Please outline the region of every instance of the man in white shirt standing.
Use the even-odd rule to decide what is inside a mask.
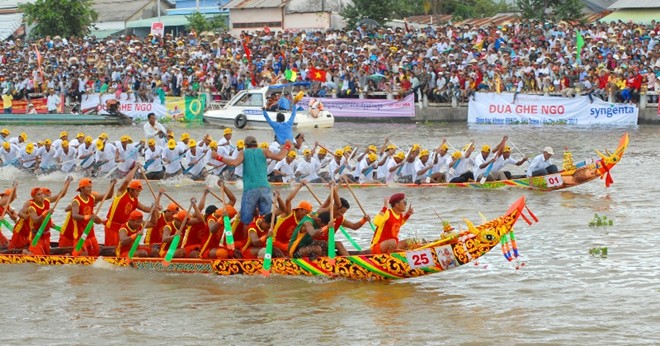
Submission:
[[[60,103],[60,98],[55,92],[52,88],[48,91],[47,104],[47,109],[49,114],[54,114],[58,113],[58,107]]]
[[[151,139],[160,140],[165,139],[167,135],[167,131],[165,127],[157,121],[155,113],[148,113],[147,119],[148,121],[144,125],[143,129],[147,140]],[[158,143],[161,144],[166,144],[164,143]]]

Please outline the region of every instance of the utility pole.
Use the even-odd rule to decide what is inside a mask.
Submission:
[[[157,4],[157,10],[158,20],[160,23],[161,19],[161,0],[156,0]]]

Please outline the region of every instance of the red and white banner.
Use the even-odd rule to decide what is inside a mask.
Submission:
[[[146,119],[148,114],[154,112],[158,118],[163,117],[166,113],[166,106],[160,103],[157,97],[153,102],[136,102],[132,93],[129,101],[126,93],[120,95],[119,102],[120,102],[119,111],[134,119]],[[115,94],[111,93],[112,94],[103,94],[102,98],[98,99],[100,94],[91,94],[82,96],[82,102],[81,106],[83,110],[100,106],[103,108],[100,114],[108,114],[106,111],[106,101],[110,99],[116,99]]]
[[[316,98],[323,103],[323,110],[329,111],[335,117],[362,118],[404,117],[415,117],[415,112],[414,95],[411,94],[400,100],[376,99],[335,98]],[[304,97],[299,104],[306,110],[309,108],[311,98]]]
[[[23,100],[12,100],[12,114],[26,114],[28,111],[27,106],[29,101]],[[48,113],[47,108],[47,98],[32,98],[29,103],[35,106],[36,112],[41,114]]]
[[[577,125],[606,124],[629,125],[637,125],[639,109],[635,104],[618,104],[606,102],[596,97],[591,101],[588,96],[578,96],[574,98],[546,96],[525,94],[519,94],[514,102],[512,93],[476,93],[476,100],[470,99],[468,107],[468,123],[481,124],[554,124]]]

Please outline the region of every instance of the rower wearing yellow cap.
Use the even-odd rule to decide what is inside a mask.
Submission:
[[[19,160],[20,152],[17,146],[11,144],[7,141],[2,144],[2,149],[0,149],[0,160],[2,160],[2,166],[11,165],[17,165]]]
[[[61,142],[61,147],[57,151],[54,157],[61,166],[61,171],[68,173],[73,171],[77,166],[77,149],[70,147],[69,143],[66,139]]]
[[[68,132],[66,131],[62,131],[59,138],[54,140],[52,144],[53,148],[58,149],[60,149],[62,146],[62,141],[67,140],[68,142]]]
[[[185,157],[187,164],[184,174],[188,175],[192,180],[199,181],[206,179],[207,171],[205,166],[206,164],[206,152],[198,148],[196,141],[191,139],[188,143],[189,149],[186,153]]]
[[[188,148],[188,144],[190,140],[190,136],[189,133],[182,133],[180,140],[177,144],[177,148],[178,147],[183,150],[187,150]]]
[[[9,141],[9,138],[10,132],[8,129],[4,128],[1,130],[0,131],[0,143],[3,143]]]
[[[21,132],[17,137],[13,137],[8,140],[9,142],[10,143],[20,148],[22,148],[28,143],[26,142],[28,137],[26,133],[25,132]]]
[[[36,155],[38,159],[39,165],[39,169],[43,172],[47,172],[52,171],[56,169],[56,162],[54,158],[57,150],[52,147],[52,143],[50,139],[45,139],[43,142],[43,146],[38,149]]]
[[[28,143],[24,148],[20,150],[19,158],[18,162],[20,163],[20,168],[33,172],[36,167],[36,150],[34,143]]]
[[[431,181],[426,179],[427,175],[433,167],[432,161],[430,159],[430,153],[426,148],[420,151],[419,157],[415,160],[414,164],[414,168],[415,176],[413,181],[415,184],[419,184],[426,183]]]
[[[80,133],[77,133],[76,137],[69,141],[69,146],[77,149],[80,145],[84,144],[84,142],[85,134],[82,132],[78,132]]]
[[[218,143],[212,140],[209,144],[209,149],[211,153],[209,158],[207,164],[210,168],[210,174],[217,176],[221,174],[226,165],[218,160],[216,158],[218,154]]]
[[[122,177],[127,174],[136,163],[139,153],[140,149],[144,146],[145,142],[140,142],[137,146],[133,144],[132,145],[133,141],[131,137],[127,135],[125,135],[120,138],[120,142],[117,146],[117,149],[115,153],[115,161],[118,165],[119,176]]]
[[[92,168],[95,162],[95,148],[96,148],[93,144],[93,138],[90,136],[86,136],[81,144],[77,147],[78,154],[78,158],[80,161],[80,165],[81,169],[86,170]]]
[[[363,183],[374,182],[375,180],[374,173],[375,175],[375,170],[378,166],[378,158],[377,154],[372,152],[367,155],[358,165],[356,172],[359,175],[356,175],[357,179],[361,184]]]
[[[163,161],[165,168],[165,173],[164,178],[166,179],[177,175],[181,173],[182,167],[181,160],[188,148],[182,149],[176,142],[172,137],[168,142],[166,147],[163,150]]]
[[[218,150],[221,156],[230,156],[233,152],[234,148],[232,144],[231,145],[231,140],[233,133],[232,129],[230,128],[225,128],[223,132],[223,138],[217,141],[218,146]]]
[[[277,162],[274,167],[273,171],[269,177],[269,182],[283,182],[287,183],[293,180],[296,169],[296,165],[295,161],[297,157],[296,151],[291,150],[293,151],[289,151],[285,159]]]
[[[450,164],[450,168],[447,174],[447,180],[452,183],[462,183],[472,181],[474,177],[473,173],[469,168],[474,166],[474,160],[470,157],[474,149],[474,145],[471,143],[467,146],[467,150],[463,153],[459,151],[454,152],[452,155],[453,160]]]
[[[117,166],[115,160],[116,156],[116,150],[115,146],[110,143],[106,143],[100,139],[96,141],[95,162],[95,166],[99,174],[104,175],[111,171],[111,170]]]
[[[146,172],[147,179],[154,180],[161,180],[164,176],[164,168],[162,159],[163,153],[163,148],[155,143],[161,139],[151,138],[147,140],[147,147],[144,153],[145,163],[144,167]]]

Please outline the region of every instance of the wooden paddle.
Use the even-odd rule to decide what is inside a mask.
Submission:
[[[342,233],[356,250],[361,251],[362,249],[355,241],[341,224],[339,228]],[[305,184],[305,185],[310,193],[321,207],[322,204],[321,201],[311,188],[309,185]]]
[[[10,230],[13,230],[13,228],[9,222],[4,218],[7,211],[8,207],[11,202],[12,197],[15,193],[16,188],[19,182],[15,181],[12,184],[12,188],[7,200],[2,207],[2,212],[0,215],[0,223]]]
[[[176,204],[179,209],[184,209],[179,203],[170,196],[167,192],[163,192],[163,196],[164,195],[171,201]]]
[[[275,211],[276,207],[277,199],[275,195],[273,195],[272,205],[271,212],[271,216],[269,232],[272,235],[269,235],[266,242],[266,246],[263,265],[262,270],[262,275],[269,276],[272,263],[273,238],[272,234],[274,230],[275,218]]]
[[[90,233],[93,226],[94,222],[104,203],[107,198],[106,198],[115,187],[116,181],[113,181],[110,185],[106,193],[93,214],[90,218],[73,251],[72,252],[72,256],[78,256],[86,240],[89,233]]]
[[[355,200],[358,205],[364,216],[367,216],[368,214],[366,212],[358,199],[350,186],[350,185],[346,178],[344,178],[344,181],[345,185],[349,190],[351,194]],[[370,219],[369,222],[369,223],[371,227],[374,232],[376,231],[376,228]]]
[[[43,220],[41,225],[34,237],[31,244],[33,247],[37,247],[38,242],[50,220],[52,215],[52,210],[55,210],[59,202],[64,195],[65,194],[60,194],[62,195],[59,195],[51,209],[50,207],[48,212]],[[69,176],[67,178],[65,182],[65,186],[73,179]]]
[[[340,166],[337,175],[338,176],[337,180],[339,180],[339,178],[342,174],[344,170],[356,153],[357,153],[359,146],[356,146],[353,150],[351,154],[346,160],[344,164]]]
[[[187,213],[179,228],[176,231],[174,237],[171,242],[163,262],[162,261],[163,266],[167,267],[170,263],[178,247],[180,240],[180,234],[182,229],[185,229],[186,224],[189,218],[194,203],[191,202],[191,206],[188,208]]]
[[[226,241],[228,250],[233,251],[235,247],[234,246],[234,239],[231,225],[231,221],[225,212],[223,217],[224,229],[224,234],[226,237]],[[220,188],[221,186],[221,195],[223,206],[224,208],[226,205],[226,198],[224,189],[225,187],[224,182],[222,182]]]
[[[145,168],[143,165],[140,170],[141,172],[141,174],[147,185],[154,199],[154,201],[157,201],[158,199],[146,175]]]
[[[334,216],[334,194],[331,186],[330,201],[330,220],[328,225],[328,250],[329,264],[334,265],[336,255],[335,242]]]

